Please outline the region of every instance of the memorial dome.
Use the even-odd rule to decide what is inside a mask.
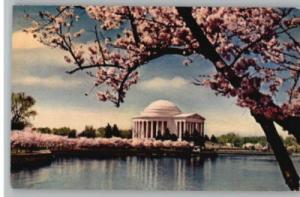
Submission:
[[[151,103],[151,104],[147,106],[141,114],[143,116],[172,116],[177,115],[182,113],[180,109],[174,103],[167,100],[158,100]]]

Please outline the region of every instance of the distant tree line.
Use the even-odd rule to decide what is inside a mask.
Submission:
[[[124,130],[119,129],[117,125],[115,123],[112,127],[109,123],[106,127],[101,127],[97,129],[92,126],[87,125],[83,131],[79,132],[77,130],[69,128],[70,127],[53,128],[45,127],[37,128],[37,131],[42,133],[59,135],[64,136],[68,136],[69,138],[84,137],[90,138],[101,137],[109,138],[113,137],[130,138],[131,138],[131,130]]]
[[[233,144],[236,147],[242,147],[243,144],[249,143],[256,144],[258,143],[262,145],[262,146],[266,146],[268,144],[265,136],[248,136],[242,137],[232,132],[230,133],[229,133],[216,137],[216,141],[214,141],[214,136],[212,136],[210,140],[213,142],[218,143],[224,144],[229,143]],[[281,137],[280,137],[288,151],[293,152],[300,152],[300,144],[298,144],[294,136],[289,136],[284,139]]]
[[[205,136],[201,136],[199,132],[200,131],[195,130],[191,133],[187,132],[185,132],[182,138],[183,140],[191,142],[194,142],[194,145],[199,146],[204,146],[204,144],[208,139],[205,138]]]
[[[300,153],[300,144],[298,144],[296,138],[292,136],[289,136],[285,138],[284,142],[286,147],[287,147],[288,151],[293,152],[295,152]]]
[[[217,142],[223,144],[230,143],[234,145],[236,147],[242,147],[243,144],[250,143],[254,144],[258,143],[262,145],[262,146],[266,146],[267,145],[267,141],[265,136],[249,136],[243,137],[236,134],[232,132],[225,134],[217,137]]]

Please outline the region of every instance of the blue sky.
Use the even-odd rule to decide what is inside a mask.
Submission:
[[[131,124],[131,117],[138,115],[148,104],[158,99],[166,99],[176,103],[183,112],[197,112],[206,118],[206,131],[209,135],[213,134],[218,135],[229,132],[235,132],[241,135],[263,135],[262,131],[250,115],[248,109],[237,107],[234,99],[230,99],[220,96],[216,96],[211,90],[204,87],[196,86],[190,82],[200,74],[208,74],[214,72],[214,68],[208,61],[204,60],[200,57],[195,57],[194,62],[188,67],[182,65],[183,57],[177,56],[166,56],[155,60],[139,68],[140,80],[138,84],[131,87],[125,99],[125,103],[118,108],[109,102],[104,103],[97,100],[94,90],[89,96],[83,95],[90,90],[93,84],[93,79],[89,78],[84,72],[71,75],[64,73],[72,68],[64,63],[63,57],[64,53],[58,49],[50,49],[36,42],[32,38],[21,31],[24,27],[30,26],[30,22],[26,21],[24,17],[24,12],[36,14],[39,10],[50,9],[54,8],[40,7],[19,6],[14,8],[13,23],[13,33],[12,37],[13,41],[12,56],[12,92],[24,92],[29,95],[33,96],[36,100],[36,104],[35,108],[39,114],[32,120],[34,126],[39,127],[47,126],[52,127],[68,126],[76,129],[80,131],[87,125],[92,125],[96,127],[104,126],[108,123],[115,123],[122,128],[130,128]],[[81,19],[82,25],[87,27],[93,23],[92,21],[83,16]],[[88,40],[89,36],[82,38]]]

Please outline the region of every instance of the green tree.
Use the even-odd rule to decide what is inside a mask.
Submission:
[[[112,130],[112,136],[116,137],[120,137],[120,132],[116,124],[114,124]]]
[[[296,146],[297,145],[297,141],[296,141],[295,137],[289,136],[287,138],[286,136],[285,143],[286,146],[291,146],[295,145]]]
[[[194,142],[194,145],[199,146],[204,146],[205,138],[202,136],[200,134],[197,130],[194,130],[192,134],[193,135],[189,135],[188,133],[185,134],[188,134],[188,136],[185,135],[184,138],[189,140],[186,141],[190,141]],[[209,137],[207,136],[206,136],[207,138]]]
[[[207,137],[209,136],[205,134],[204,139],[206,141],[210,141],[209,137]]]
[[[217,140],[221,143],[226,144],[226,143],[230,143],[234,144],[234,142],[238,137],[239,139],[239,136],[232,132],[230,133],[229,133],[219,136]]]
[[[243,143],[243,139],[241,137],[237,136],[235,139],[234,137],[233,144],[235,147],[242,147]]]
[[[172,138],[171,132],[170,132],[169,128],[166,128],[164,134],[162,135],[162,139],[165,140],[171,140]]]
[[[197,139],[194,140],[194,144],[198,146],[204,147],[205,141],[205,137],[204,137],[200,135]]]
[[[120,130],[120,137],[130,139],[132,136],[132,130],[130,129],[128,130]]]
[[[96,129],[93,128],[93,126],[85,126],[85,129],[77,136],[91,138],[95,138],[96,136]]]
[[[171,133],[170,140],[175,141],[177,141],[178,137],[173,133],[172,135]]]
[[[96,131],[96,137],[105,137],[105,127],[99,127]]]
[[[56,135],[66,136],[70,135],[69,134],[72,130],[68,127],[62,127],[60,128],[53,128],[52,133]]]
[[[72,129],[68,134],[68,138],[76,138],[76,133],[77,133],[75,129]]]
[[[163,135],[162,137],[161,133],[159,129],[158,132],[156,133],[158,133],[155,137],[156,140],[163,140]]]
[[[40,127],[42,128],[38,128],[37,131],[44,134],[51,134],[52,132],[51,128],[47,127]]]
[[[109,138],[113,137],[112,136],[112,128],[109,123],[105,128],[105,132],[104,137]]]
[[[247,137],[243,137],[243,143],[252,143],[254,144],[259,143],[263,146],[265,146],[267,143],[266,137],[264,136],[245,136]]]
[[[191,136],[187,130],[186,133],[185,131],[182,137],[183,140],[188,141],[192,141],[192,134]]]
[[[219,143],[218,142],[217,138],[213,135],[211,137],[211,142],[215,143]]]
[[[246,143],[254,143],[252,144],[260,143],[262,146],[266,146],[267,145],[267,141],[265,136],[250,136],[242,137],[232,132],[230,133],[229,133],[222,135],[217,138],[218,142],[225,144],[226,143],[231,143],[235,145],[233,146],[240,147]]]
[[[34,110],[32,110],[32,106],[33,107],[35,103],[35,99],[32,97],[27,95],[23,92],[19,93],[12,93],[11,100],[11,129],[14,130],[21,130],[25,128],[26,126],[30,126],[31,124],[29,121],[30,117],[33,117],[38,113]]]

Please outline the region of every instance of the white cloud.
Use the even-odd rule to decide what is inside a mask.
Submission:
[[[157,77],[154,78],[140,83],[140,87],[143,89],[152,90],[157,90],[174,89],[179,89],[184,87],[190,82],[185,79],[181,77],[177,76],[173,77],[175,78],[169,79]]]
[[[34,86],[39,86],[51,88],[60,88],[75,87],[83,83],[81,82],[83,81],[72,79],[64,79],[60,78],[57,76],[45,77],[45,78],[34,76],[26,76],[22,78],[13,79],[13,84],[17,85]]]
[[[48,46],[44,45],[36,39],[34,38],[32,33],[27,33],[23,31],[17,31],[13,33],[12,38],[12,48],[15,49],[29,49],[44,48],[48,48]],[[74,42],[75,47],[79,47],[83,46],[83,50],[88,51],[88,47],[90,46],[94,46],[95,44],[95,43],[91,41],[87,43]]]
[[[44,68],[53,67],[62,67],[68,69],[68,66],[71,70],[73,67],[73,65],[67,64],[64,59],[64,57],[67,53],[67,52],[60,49],[46,48],[47,47],[43,48],[19,49],[14,49],[12,53],[12,62],[14,71],[20,72],[23,73],[26,66],[27,67],[39,67]]]
[[[67,63],[64,59],[64,56],[70,56],[69,52],[59,48],[53,48],[43,45],[37,41],[29,34],[21,31],[16,31],[18,32],[13,33],[12,42],[12,46],[13,50],[12,55],[13,71],[24,73],[24,67],[40,67],[45,68],[50,67],[54,68],[59,67],[65,68],[67,72],[67,70],[72,70],[76,65]],[[87,43],[74,43],[75,48],[79,48],[82,44],[83,48],[82,49],[85,53],[87,58],[89,58],[88,54],[88,47],[96,43],[89,42]]]
[[[34,39],[32,34],[31,33],[27,33],[22,31],[16,31],[18,32],[14,32],[12,36],[12,48],[15,49],[30,49],[46,47],[44,45],[39,42],[35,39]]]

